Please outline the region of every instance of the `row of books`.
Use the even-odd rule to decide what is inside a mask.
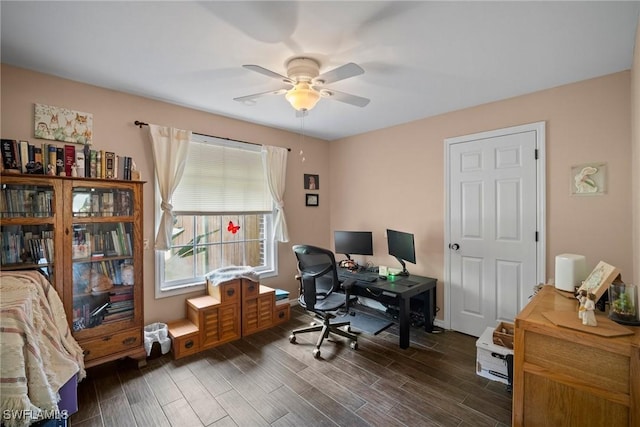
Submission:
[[[52,206],[53,200],[53,192],[49,190],[45,190],[30,188],[13,188],[9,186],[5,186],[0,192],[0,212],[3,217],[47,217],[52,216],[53,210]]]
[[[88,230],[85,225],[74,225],[72,241],[72,259],[77,259],[100,258],[106,256],[132,256],[133,250],[131,235],[125,228],[124,223],[117,223],[114,229],[108,230],[100,230],[94,233]]]
[[[77,217],[102,216],[129,216],[133,214],[132,203],[132,192],[128,190],[107,190],[101,191],[98,189],[93,189],[94,191],[84,193],[78,191],[74,192],[74,201],[77,199],[81,200],[84,199],[84,203],[76,209],[75,207],[73,215]]]
[[[32,144],[27,141],[22,141],[7,139],[1,139],[0,150],[2,157],[2,166],[4,170],[11,170],[26,174],[41,174],[127,180],[133,180],[135,166],[131,157],[118,155],[114,152],[110,151],[92,149],[89,144],[81,145],[66,144],[62,146],[52,143]]]
[[[126,286],[123,285],[119,286],[114,286],[109,293],[109,300],[110,302],[106,309],[105,315],[103,321],[106,324],[133,317],[134,308],[133,299],[133,286]]]
[[[30,232],[23,233],[21,229],[15,230],[11,227],[5,227],[2,231],[1,236],[1,240],[0,260],[2,265],[22,263],[47,264],[52,263],[54,259],[53,244],[53,231],[43,231],[41,235],[34,235]]]

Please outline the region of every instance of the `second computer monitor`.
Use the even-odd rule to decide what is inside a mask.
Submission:
[[[407,275],[409,274],[406,268],[405,261],[415,264],[416,262],[414,239],[414,234],[388,229],[387,228],[388,251],[390,255],[395,257],[399,261],[403,268],[401,275]]]
[[[351,255],[373,255],[373,245],[372,232],[366,231],[334,231],[335,252],[337,253],[344,254],[349,260]]]

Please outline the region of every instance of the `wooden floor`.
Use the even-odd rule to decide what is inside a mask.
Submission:
[[[297,335],[297,345],[288,342],[291,329],[309,324],[312,318],[298,307],[294,307],[289,323],[174,362],[168,355],[151,360],[146,367],[137,370],[131,362],[121,361],[89,369],[87,378],[79,384],[79,411],[70,418],[72,427],[109,426],[337,426],[509,426],[511,419],[511,397],[504,384],[487,380],[475,374],[476,338],[451,331],[429,335],[419,328],[411,328],[411,347],[405,350],[398,348],[397,328],[393,326],[376,336],[360,334],[356,351],[350,349],[347,341],[337,338],[322,345],[320,359],[314,359],[312,353],[317,333]]]

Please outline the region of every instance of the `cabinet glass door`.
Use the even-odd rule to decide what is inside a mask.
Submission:
[[[72,195],[72,209],[73,223],[71,233],[71,258],[73,286],[72,328],[74,332],[103,325],[109,325],[119,322],[133,320],[135,314],[134,301],[135,276],[134,271],[134,228],[131,209],[134,194],[129,190],[114,190],[106,188],[96,188],[74,187]]]
[[[11,184],[6,183],[1,185],[0,196],[0,229],[1,237],[0,262],[3,270],[35,268],[39,269],[48,276],[52,276],[54,261],[54,188],[49,185],[33,185]]]

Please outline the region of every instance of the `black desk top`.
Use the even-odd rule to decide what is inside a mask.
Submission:
[[[379,279],[373,282],[364,282],[356,281],[353,285],[358,287],[373,290],[377,292],[388,292],[403,297],[410,297],[435,288],[437,280],[434,278],[412,275],[407,276],[389,276],[387,280]],[[417,284],[410,286],[395,283],[403,280],[409,280]]]

